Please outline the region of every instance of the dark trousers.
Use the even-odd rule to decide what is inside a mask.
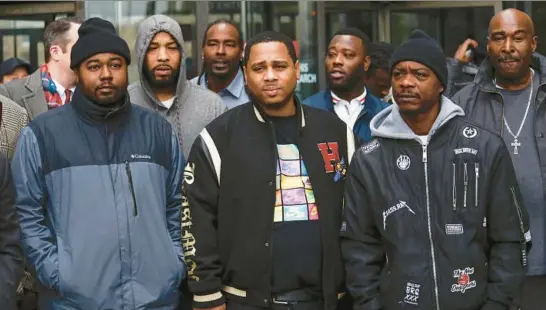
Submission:
[[[546,276],[529,276],[525,278],[522,291],[522,305],[521,310],[537,310],[546,309]]]
[[[319,310],[324,309],[324,305],[320,302],[310,302],[300,303],[292,305],[288,305],[274,304],[269,308],[263,308],[244,304],[230,299],[227,303],[226,310]]]

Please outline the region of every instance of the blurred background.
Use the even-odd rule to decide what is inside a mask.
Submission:
[[[138,25],[145,17],[156,14],[165,14],[177,20],[182,28],[185,41],[186,62],[188,78],[193,78],[201,67],[200,49],[204,31],[208,23],[220,18],[230,19],[240,26],[245,40],[263,30],[271,29],[281,31],[292,38],[298,48],[302,72],[297,91],[304,98],[325,87],[326,83],[323,59],[327,44],[332,34],[341,28],[350,26],[360,28],[373,40],[399,44],[416,28],[421,28],[438,40],[448,56],[452,56],[458,46],[469,35],[484,44],[489,21],[496,12],[509,7],[514,7],[524,11],[534,19],[539,39],[546,31],[546,2],[533,1],[361,1],[142,1],[138,0],[118,1],[90,1],[0,1],[0,61],[12,57],[18,57],[36,66],[44,62],[43,31],[49,22],[61,17],[78,16],[83,18],[100,17],[111,21],[130,47],[134,47]],[[138,78],[134,61],[130,69],[130,83]],[[539,44],[538,52],[546,55],[546,46]]]

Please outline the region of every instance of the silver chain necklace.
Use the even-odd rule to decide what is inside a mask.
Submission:
[[[533,69],[531,69],[532,74],[531,77],[530,92],[527,105],[526,110],[521,123],[518,130],[516,134],[514,134],[509,125],[504,114],[503,115],[503,122],[509,133],[514,139],[514,141],[510,144],[513,148],[514,146],[513,154],[515,155],[519,154],[519,148],[521,144],[518,140],[518,138],[526,121],[532,99],[533,91],[533,85],[534,73],[535,73]],[[502,89],[502,87],[501,87],[496,84],[496,80],[494,80],[495,85],[499,88]]]

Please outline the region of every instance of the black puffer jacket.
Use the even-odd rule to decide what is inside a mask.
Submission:
[[[379,114],[372,121],[371,127],[376,138],[356,151],[347,177],[344,214],[342,229],[342,252],[345,262],[348,289],[355,300],[355,310],[374,309],[431,309],[453,310],[506,309],[514,302],[524,277],[528,247],[525,236],[529,240],[527,212],[522,206],[520,194],[510,157],[500,137],[463,119],[462,109],[444,97],[440,113],[425,143],[420,140],[403,121],[395,104]]]

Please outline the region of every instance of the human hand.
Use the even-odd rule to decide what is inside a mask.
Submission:
[[[475,49],[478,45],[478,44],[475,40],[471,39],[466,39],[458,48],[455,54],[454,58],[461,63],[465,64],[469,63],[472,59],[473,54],[469,56],[467,53],[469,47],[473,47]]]

